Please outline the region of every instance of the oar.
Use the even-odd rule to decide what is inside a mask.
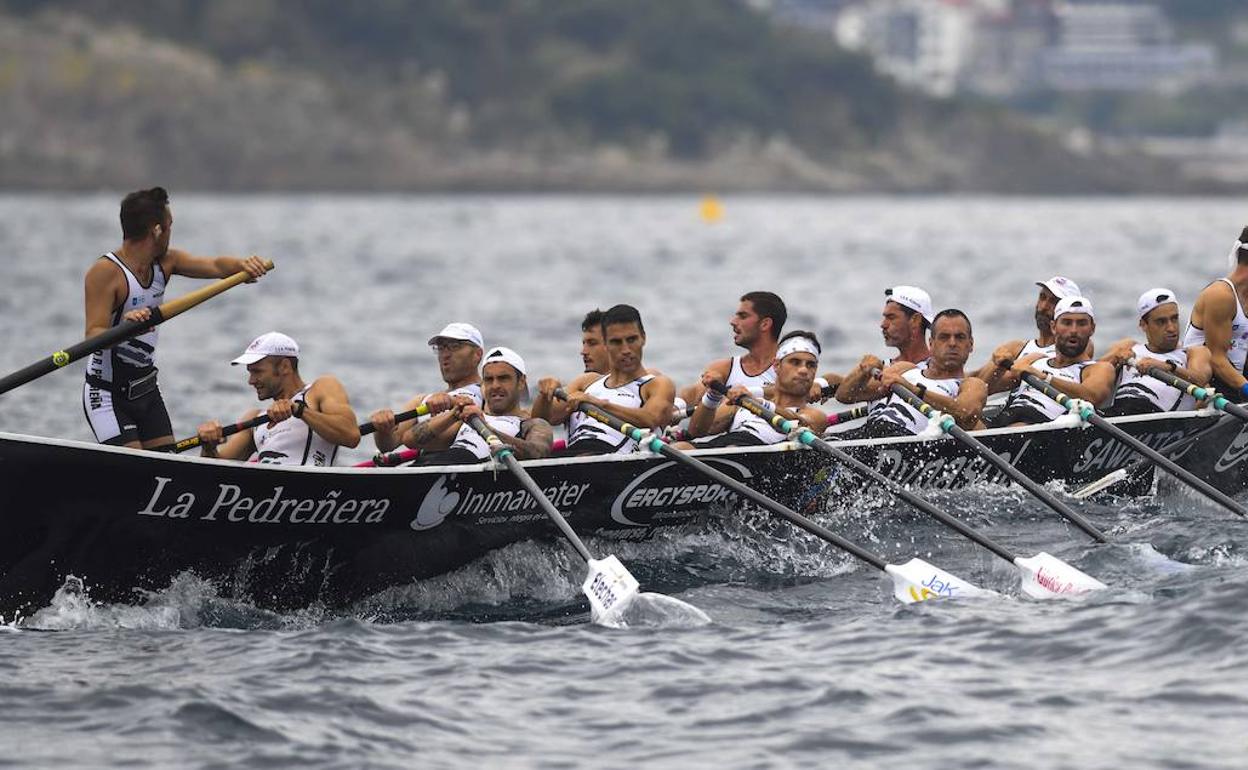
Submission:
[[[198,434],[178,441],[174,443],[155,447],[148,451],[179,453],[202,445]],[[228,437],[240,431],[257,427],[270,421],[267,415],[263,413],[251,419],[226,426],[222,430],[223,437]],[[428,414],[429,410],[427,404],[422,404],[416,408],[399,414],[395,416],[395,422],[398,423]],[[358,426],[361,436],[369,435],[377,430],[370,421]]]
[[[372,459],[355,464],[353,467],[392,467],[418,458],[421,453],[421,449],[412,449],[397,450],[386,453],[376,453]]]
[[[691,468],[811,534],[830,543],[876,569],[884,572],[892,578],[895,598],[907,604],[932,598],[986,595],[992,594],[917,557],[902,565],[888,564],[880,557],[839,536],[822,526],[701,461],[665,443],[651,432],[640,429],[591,404],[583,402],[577,405],[578,410],[638,442],[640,446]],[[565,400],[568,394],[560,388],[554,395]]]
[[[796,439],[799,443],[815,448],[829,455],[842,464],[888,489],[910,505],[933,518],[1018,568],[1023,592],[1034,598],[1069,597],[1107,588],[1105,584],[1044,551],[1027,559],[1018,556],[987,536],[977,532],[924,499],[841,449],[823,440],[796,421],[788,420],[749,396],[740,399],[737,404],[768,422],[777,430],[787,434],[797,429]]]
[[[1037,483],[957,425],[952,416],[939,413],[916,394],[895,383],[890,389],[892,393],[917,410],[930,420],[935,420],[941,431],[952,436],[1004,473],[1047,506],[1100,542],[1107,543],[1109,538],[1084,517],[1056,498]]]
[[[1208,401],[1213,408],[1231,415],[1242,421],[1248,422],[1248,410],[1240,405],[1229,402],[1226,398],[1213,389],[1200,386],[1182,378],[1171,372],[1158,367],[1149,367],[1147,371],[1141,371],[1141,373],[1159,380],[1191,396],[1198,401]],[[1127,362],[1131,367],[1136,367],[1136,359],[1131,359]]]
[[[1085,401],[1072,399],[1045,381],[1030,373],[1024,373],[1023,378],[1030,386],[1040,391],[1063,407],[1075,412],[1081,419],[1091,424],[1132,449],[1172,475],[1191,486],[1213,501],[1240,516],[1248,517],[1248,513],[1231,498],[1153,449],[1096,413],[1094,407]]]
[[[503,462],[515,476],[521,485],[535,500],[585,562],[589,570],[582,589],[590,603],[594,620],[602,625],[622,626],[622,616],[627,607],[639,597],[639,583],[614,554],[596,560],[563,516],[522,466],[510,448],[506,446],[480,417],[474,416],[467,421],[488,444],[494,457]],[[681,602],[689,610],[704,617],[704,613],[691,605]],[[666,597],[667,601],[680,602],[672,597]]]
[[[1072,498],[1085,499],[1092,496],[1144,471],[1152,466],[1152,462],[1145,458],[1137,460],[1126,466],[1113,471],[1071,493]],[[1230,423],[1238,422],[1235,417],[1225,415],[1212,425],[1185,437],[1174,441],[1156,451],[1173,460],[1176,454],[1210,433],[1221,428]]]
[[[252,276],[244,270],[231,276],[167,302],[153,309],[147,321],[125,321],[99,334],[70,346],[0,379],[0,394],[21,386],[84,357],[138,335],[153,327],[178,315],[233,287],[250,280]],[[268,270],[274,270],[274,263],[270,259],[264,264]]]
[[[868,415],[870,411],[870,406],[863,405],[827,415],[827,426],[832,426],[864,417]]]

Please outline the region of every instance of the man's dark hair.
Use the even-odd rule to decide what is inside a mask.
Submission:
[[[822,354],[822,347],[816,336],[813,332],[802,330],[793,330],[786,334],[779,340],[779,344],[783,344],[787,339],[799,336],[808,338],[814,345],[820,354]]]
[[[973,338],[973,330],[971,322],[968,316],[962,310],[955,308],[949,308],[941,311],[935,315],[931,326],[933,331],[936,322],[945,317],[956,317],[965,320],[968,328],[968,332]]]
[[[1241,265],[1248,264],[1248,225],[1242,230],[1238,240],[1245,245],[1237,249],[1237,263]]]
[[[582,332],[586,332],[595,329],[601,329],[603,320],[605,313],[600,309],[595,309],[588,312],[584,318],[581,325]]]
[[[903,313],[906,316],[907,320],[919,313],[915,310],[890,298],[888,301],[893,301]],[[920,315],[920,319],[921,323],[920,328],[921,333],[925,333],[930,329],[931,325],[926,319],[926,318]]]
[[[120,208],[120,218],[124,239],[130,241],[144,238],[154,225],[163,224],[169,199],[167,191],[161,186],[129,193],[123,198]]]
[[[639,311],[635,307],[625,304],[620,304],[612,307],[603,313],[601,328],[605,339],[608,325],[635,323],[640,331],[644,336],[645,332]]]
[[[775,293],[763,291],[754,291],[742,295],[739,301],[750,301],[755,313],[762,318],[770,318],[773,323],[771,330],[773,339],[778,339],[787,319],[787,309],[782,299]]]

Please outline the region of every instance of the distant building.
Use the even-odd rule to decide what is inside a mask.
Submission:
[[[869,53],[880,71],[911,87],[942,96],[952,95],[957,89],[961,75],[970,60],[977,9],[972,3],[961,0],[876,0],[846,7],[837,18],[836,39],[844,47]]]

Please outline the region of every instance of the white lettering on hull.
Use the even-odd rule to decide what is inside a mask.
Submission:
[[[381,524],[391,506],[390,499],[343,497],[341,490],[332,490],[322,499],[286,497],[284,485],[273,486],[270,492],[255,497],[244,495],[241,486],[219,482],[216,498],[206,510],[200,507],[198,520],[260,525],[273,524],[317,524],[328,525]],[[190,517],[198,501],[194,492],[172,489],[173,477],[156,477],[151,497],[137,515],[182,519]]]

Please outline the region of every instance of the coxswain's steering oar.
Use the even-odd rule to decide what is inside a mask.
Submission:
[[[832,456],[835,460],[890,490],[907,503],[952,529],[1018,568],[1023,592],[1034,598],[1071,597],[1106,588],[1106,585],[1050,554],[1043,552],[1029,558],[1017,556],[992,539],[974,530],[899,484],[841,449],[823,440],[796,421],[788,420],[747,395],[738,401],[738,405],[767,421],[777,430],[787,434],[797,430],[796,440],[801,444],[812,447]]]
[[[639,583],[614,554],[596,560],[586,546],[558,510],[519,462],[510,448],[504,444],[482,418],[473,415],[468,422],[487,443],[493,456],[507,466],[522,486],[534,499],[586,563],[590,570],[581,588],[590,602],[594,622],[611,626],[623,626],[623,615],[628,606],[646,595],[639,593]],[[664,602],[676,602],[683,606],[682,610],[702,619],[709,620],[702,611],[673,597],[664,597]]]
[[[150,317],[144,321],[123,321],[108,330],[56,352],[45,358],[0,379],[0,394],[7,392],[98,351],[110,347],[146,331],[233,287],[250,280],[252,276],[247,271],[241,271],[231,276],[162,304],[152,309]],[[268,270],[274,270],[274,263],[270,259],[264,264]]]
[[[934,420],[941,431],[950,435],[997,468],[1054,511],[1077,526],[1099,542],[1106,543],[1110,542],[1109,538],[1084,517],[1056,498],[1040,485],[955,423],[953,416],[940,413],[916,394],[896,382],[890,389],[892,393],[930,420]]]
[[[1084,401],[1071,398],[1047,382],[1030,373],[1024,373],[1023,378],[1025,382],[1105,433],[1132,449],[1172,475],[1191,486],[1213,501],[1239,516],[1248,517],[1248,512],[1228,496],[1172,461],[1096,413],[1092,405]]]
[[[268,422],[269,418],[265,412],[251,419],[222,427],[222,437],[228,437],[240,431],[257,427]],[[154,447],[148,451],[178,453],[192,449],[202,445],[198,435],[183,439],[171,444]],[[402,422],[428,414],[430,408],[425,404],[421,404],[417,408],[395,415],[395,423]],[[368,435],[376,431],[376,427],[369,421],[358,426],[361,436]]]
[[[954,598],[967,596],[992,594],[917,557],[902,565],[887,564],[883,559],[836,534],[778,502],[754,490],[741,482],[665,443],[654,434],[632,425],[593,405],[580,402],[578,410],[636,441],[643,447],[695,470],[809,533],[834,545],[867,564],[889,575],[893,582],[894,596],[903,603],[909,604],[933,598]],[[561,388],[554,393],[558,398],[567,399],[567,393]]]

